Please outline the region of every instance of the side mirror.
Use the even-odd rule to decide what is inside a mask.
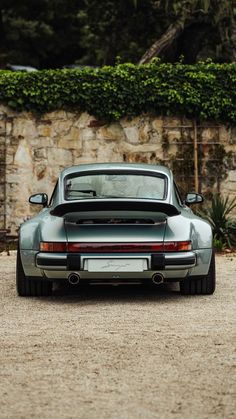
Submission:
[[[202,203],[204,200],[203,196],[199,194],[195,193],[188,193],[186,196],[185,200],[185,204],[188,206],[194,204]]]
[[[37,204],[45,206],[43,207],[47,206],[48,202],[48,195],[44,193],[40,193],[32,195],[29,198],[29,202],[32,204]]]

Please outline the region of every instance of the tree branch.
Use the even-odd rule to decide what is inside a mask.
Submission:
[[[183,23],[184,23],[182,19],[179,19],[179,20],[169,26],[165,33],[148,49],[142,57],[139,62],[139,64],[145,64],[150,62],[153,57],[157,56],[164,50],[173,43],[174,40],[179,36],[183,29],[184,25]]]

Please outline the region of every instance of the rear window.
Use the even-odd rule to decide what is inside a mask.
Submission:
[[[121,198],[128,198],[151,199],[164,200],[167,194],[167,179],[165,175],[143,174],[109,172],[110,173],[71,174],[65,178],[65,199],[68,200],[92,199]]]

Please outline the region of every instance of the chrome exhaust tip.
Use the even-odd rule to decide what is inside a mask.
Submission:
[[[77,285],[80,281],[80,276],[76,273],[71,273],[68,277],[68,282],[73,285]]]
[[[158,285],[164,282],[164,278],[162,274],[158,273],[157,273],[153,275],[152,278],[152,282],[156,285]]]

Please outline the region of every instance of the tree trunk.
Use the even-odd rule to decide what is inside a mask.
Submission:
[[[182,31],[184,27],[184,23],[183,19],[181,19],[170,25],[164,34],[146,51],[139,62],[139,64],[145,64],[150,62],[153,57],[157,56],[164,50],[170,46],[173,42],[180,34]]]

